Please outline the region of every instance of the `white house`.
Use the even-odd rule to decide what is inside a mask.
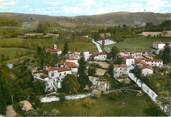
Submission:
[[[127,51],[122,51],[124,52],[121,52],[117,55],[120,56],[122,58],[126,57],[130,57],[136,59],[142,58],[142,57],[150,55],[147,53],[149,52],[143,51],[135,51],[131,52]]]
[[[99,54],[94,55],[93,59],[96,61],[106,61],[107,59],[107,54],[101,53],[97,53]]]
[[[142,58],[144,56],[148,56],[148,52],[136,51],[134,52],[130,52],[130,56],[134,58]]]
[[[147,76],[153,74],[153,69],[148,67],[144,67],[143,69],[142,67],[142,74],[143,76]]]
[[[127,75],[127,69],[129,67],[125,64],[114,64],[113,67],[114,67],[113,70],[114,78],[117,78],[122,76]]]
[[[166,44],[162,42],[154,42],[152,46],[153,48],[159,50],[163,50]]]
[[[109,81],[105,80],[106,79],[101,79],[97,77],[95,77],[89,76],[89,80],[91,81],[93,86],[91,87],[97,89],[101,91],[105,91],[109,89],[110,88],[110,84]]]
[[[48,77],[51,78],[60,78],[58,79],[63,80],[64,77],[69,74],[76,74],[78,72],[78,68],[77,68],[76,64],[75,64],[71,62],[66,62],[61,64],[60,65],[59,63],[57,67],[46,67],[46,71],[48,72]]]
[[[155,52],[155,54],[159,54],[162,49],[163,51],[164,47],[165,49],[166,43],[162,42],[154,42],[152,46],[153,48],[153,52]],[[169,41],[168,43],[171,48],[171,43]]]
[[[86,62],[89,58],[90,58],[92,54],[88,51],[87,52],[83,52],[83,56],[84,56]]]
[[[163,67],[163,61],[161,60],[145,60],[145,63],[149,65],[149,66],[156,67]]]
[[[48,71],[48,77],[51,78],[60,78],[61,81],[67,74],[72,74],[71,69],[69,68],[62,67],[58,68],[54,67],[49,67],[47,71]]]
[[[63,52],[59,49],[58,49],[56,44],[54,44],[54,48],[47,48],[45,49],[46,53],[48,53],[52,54],[61,55],[62,53]]]
[[[130,66],[135,64],[135,59],[131,57],[123,57],[124,63],[128,66]]]
[[[45,78],[45,89],[46,93],[48,91],[56,91],[61,88],[62,88],[62,84],[60,83],[63,81],[58,78]]]
[[[145,61],[146,60],[141,60],[141,62],[140,60],[138,64],[137,62],[138,67],[141,69],[141,72],[143,76],[147,76],[153,74],[153,70],[152,66],[148,65]]]

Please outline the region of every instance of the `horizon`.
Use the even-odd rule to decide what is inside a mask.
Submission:
[[[137,12],[144,12],[163,13],[171,13],[171,1],[169,0],[155,0],[155,3],[154,0],[139,0],[139,2],[135,2],[134,0],[68,0],[64,1],[60,0],[56,1],[57,0],[47,0],[49,1],[43,0],[37,0],[33,1],[27,0],[23,1],[19,0],[0,0],[0,13],[5,13],[3,12],[10,13],[15,13],[34,14],[40,15],[57,16],[71,16],[69,17],[79,16],[96,15],[109,13],[122,12],[128,12],[132,13]]]
[[[111,14],[124,13],[122,14],[127,13],[131,13],[129,14],[133,13],[131,14],[136,13],[146,13],[161,14],[171,14],[169,11],[169,13],[165,13],[155,12],[157,13],[153,12],[134,12],[122,11],[118,11],[116,12],[109,12],[96,14],[92,14],[88,15],[90,14],[86,15],[82,15],[70,16],[64,16],[60,15],[62,16],[55,15],[41,14],[28,13],[24,13],[20,12],[22,13],[18,12],[0,12],[0,14],[14,14],[29,15],[37,15],[42,16],[57,17],[69,17],[71,18],[74,17],[72,18],[76,17],[80,17],[84,16],[82,17],[86,16],[90,16],[101,15]]]

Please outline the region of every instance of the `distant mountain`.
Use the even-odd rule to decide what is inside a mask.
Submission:
[[[65,26],[69,26],[86,25],[98,25],[115,26],[122,25],[124,24],[134,26],[136,25],[141,26],[145,25],[147,22],[151,22],[154,24],[158,24],[166,20],[171,20],[171,13],[167,13],[163,14],[161,13],[143,12],[137,12],[133,13],[127,12],[116,12],[114,13],[110,13],[97,15],[85,16],[67,17],[59,16],[55,16],[37,15],[30,14],[12,13],[0,13],[0,18],[4,17],[14,19],[20,20],[23,22],[39,21],[44,22],[53,22],[58,23]]]

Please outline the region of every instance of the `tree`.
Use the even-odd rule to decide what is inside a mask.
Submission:
[[[36,32],[39,33],[44,33],[44,28],[43,24],[39,22],[37,28]]]
[[[154,104],[150,104],[150,106],[146,109],[143,111],[150,116],[165,116],[165,113],[161,111],[161,109]]]
[[[91,84],[91,82],[88,78],[86,71],[86,62],[84,58],[85,57],[81,57],[79,61],[78,75],[78,80],[82,91],[87,85],[90,86]]]
[[[116,58],[119,51],[119,49],[115,46],[113,46],[110,53],[110,57],[113,59],[115,59]]]
[[[108,68],[107,72],[111,79],[112,77],[112,80],[114,75],[113,70],[113,64],[110,64]]]
[[[67,54],[69,50],[68,46],[68,42],[65,42],[63,50],[62,54],[63,52],[63,55],[66,55]]]
[[[113,64],[110,64],[104,77],[108,80],[110,81],[110,88],[116,88],[114,89],[118,88],[122,87],[121,86],[119,82],[114,78],[114,73],[113,68],[114,70]]]
[[[78,93],[80,89],[80,85],[79,82],[78,82],[76,77],[72,75],[67,75],[64,79],[64,81],[62,83],[62,88],[65,93],[72,94],[77,94]]]
[[[137,78],[140,78],[141,76],[141,69],[136,65],[132,71]]]
[[[36,54],[38,61],[37,59],[38,65],[40,68],[43,68],[45,62],[44,59],[45,58],[44,55],[45,54],[42,48],[41,47],[37,47],[37,56]]]
[[[96,67],[94,66],[89,66],[88,71],[88,75],[91,76],[95,76],[96,72]]]
[[[11,103],[11,101],[9,89],[8,84],[6,78],[5,78],[1,76],[0,75],[0,114],[4,114],[6,106]],[[1,72],[0,74],[1,75]]]
[[[170,44],[166,44],[166,45],[162,53],[162,59],[164,63],[164,64],[168,64],[171,63],[171,47],[168,45]]]
[[[102,48],[104,51],[105,47],[105,39],[103,39],[102,42]]]
[[[5,56],[6,55],[2,54],[1,53],[0,60],[1,63],[5,61]]]

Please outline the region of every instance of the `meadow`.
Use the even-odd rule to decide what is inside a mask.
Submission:
[[[53,44],[56,43],[58,47],[58,48],[62,50],[64,45],[64,40],[50,38],[46,39],[30,39],[12,38],[8,38],[6,39],[0,39],[0,55],[5,55],[10,60],[22,57],[23,56],[30,54],[35,51],[37,47],[48,48],[53,48]],[[83,38],[79,37],[81,38],[71,39],[73,40],[68,40],[69,51],[96,51],[96,47],[91,43],[91,41],[85,38]]]
[[[147,51],[151,50],[152,44],[153,42],[158,41],[167,42],[171,42],[171,38],[164,38],[160,37],[156,38],[158,37],[154,38],[139,36],[135,37],[137,38],[127,38],[120,42],[115,44],[115,46],[122,50],[138,51]],[[110,48],[114,45],[110,45],[108,47]]]
[[[54,103],[44,104],[39,108],[43,111],[41,112],[51,112],[52,109],[57,109],[60,113],[60,115],[65,116],[82,116],[80,115],[89,116],[130,116],[145,116],[149,115],[145,113],[145,109],[147,109],[152,104],[153,104],[148,97],[144,96],[136,96],[136,94],[134,93],[126,93],[121,96],[114,98],[114,99],[107,95],[105,95],[97,99],[91,99],[91,103],[88,104],[90,105],[85,105],[85,99],[77,101],[70,101],[60,102]]]

